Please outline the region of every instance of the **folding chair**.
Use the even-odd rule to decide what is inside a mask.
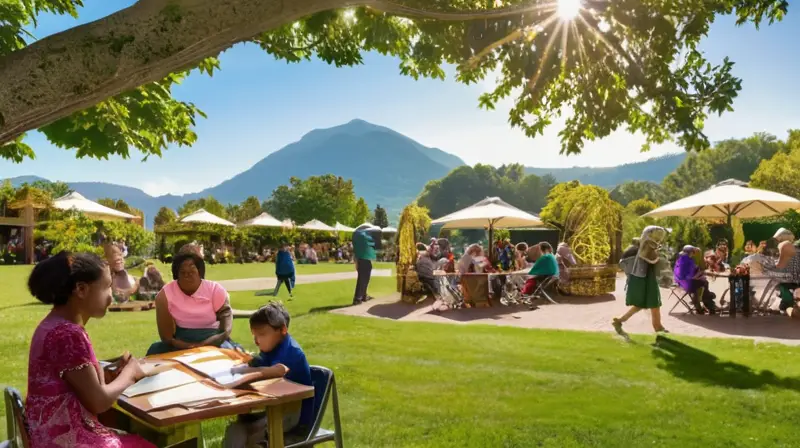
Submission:
[[[4,392],[5,400],[7,424],[7,433],[9,440],[4,442],[0,442],[0,447],[17,448],[29,448],[30,446],[27,421],[24,412],[24,404],[20,394],[15,388],[6,388]]]
[[[543,297],[553,304],[559,304],[546,291],[552,287],[557,287],[558,280],[559,280],[558,276],[550,276],[539,282],[536,289],[533,294],[533,297],[539,298]]]
[[[678,285],[674,283],[670,288],[670,294],[669,298],[670,300],[673,296],[678,300],[669,312],[670,315],[678,305],[678,304],[682,304],[687,310],[689,314],[694,314],[696,310],[693,304],[692,305],[690,294]],[[687,303],[687,296],[690,299]]]
[[[286,434],[286,448],[302,448],[315,446],[322,443],[333,441],[337,448],[343,448],[342,434],[337,391],[334,374],[329,368],[318,366],[311,366],[311,373],[312,383],[315,390],[314,401],[314,420],[312,428],[301,428]],[[320,427],[326,410],[329,398],[332,398],[332,406],[334,426],[334,432]]]

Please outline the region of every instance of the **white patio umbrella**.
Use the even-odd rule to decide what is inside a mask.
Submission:
[[[285,227],[284,222],[280,221],[272,216],[265,212],[254,218],[244,221],[238,224],[239,226],[244,227]]]
[[[382,228],[382,233],[392,234],[393,233],[397,233],[398,230],[395,228],[390,226],[388,227]]]
[[[336,231],[336,229],[318,220],[314,219],[306,223],[300,227],[302,229],[316,231],[327,231],[332,232]]]
[[[338,232],[350,232],[350,233],[355,231],[355,229],[342,224],[338,222],[334,225],[334,229]]]
[[[732,179],[729,179],[711,187],[707,190],[660,207],[644,215],[651,217],[687,217],[713,219],[725,219],[729,224],[733,216],[743,219],[766,217],[778,215],[788,210],[800,208],[800,200],[779,193],[747,187],[746,183]]]
[[[282,223],[283,227],[288,228],[293,228],[295,227],[295,223],[290,219],[288,218],[282,221]]]
[[[179,222],[184,223],[199,223],[214,224],[226,226],[235,226],[234,224],[222,218],[212,214],[208,212],[203,209],[200,209],[192,213],[179,220]]]
[[[491,230],[495,228],[521,228],[542,226],[543,222],[536,216],[523,211],[505,202],[498,197],[489,197],[473,205],[433,221],[432,225],[442,225],[441,229],[482,229],[487,228]]]
[[[54,207],[63,210],[74,210],[79,211],[91,218],[107,220],[120,220],[139,219],[139,217],[110,208],[93,201],[89,200],[77,192],[72,192],[53,201]]]

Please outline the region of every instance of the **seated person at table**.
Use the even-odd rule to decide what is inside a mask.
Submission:
[[[250,318],[250,328],[260,352],[250,363],[249,367],[234,369],[234,373],[246,374],[261,373],[263,379],[278,378],[282,377],[299,384],[312,386],[310,367],[302,349],[288,332],[290,316],[281,303],[273,301],[256,311]],[[267,426],[267,419],[265,413],[240,415],[237,421],[228,426],[223,444],[227,448],[234,448],[255,446],[265,440],[265,433]],[[308,427],[313,426],[314,398],[302,400],[302,404],[284,405],[284,415],[283,428],[285,433],[299,426]]]
[[[526,258],[528,247],[527,243],[523,242],[519,242],[515,247],[515,270],[522,270],[527,268],[528,264]]]
[[[524,295],[529,295],[535,293],[537,284],[547,278],[559,275],[559,270],[556,258],[553,254],[553,248],[549,243],[545,242],[538,243],[542,254],[536,261],[528,274],[533,277],[526,280],[522,293]]]
[[[800,253],[794,245],[795,238],[792,232],[784,228],[780,228],[776,233],[774,238],[778,243],[779,258],[776,264],[772,265],[764,264],[763,269],[773,275],[786,279],[779,285],[781,301],[779,308],[782,312],[792,315],[794,311],[795,302],[794,295],[795,290],[800,286]]]
[[[462,256],[457,264],[457,272],[462,275],[465,274],[478,271],[476,265],[482,258],[482,249],[480,245],[476,244],[471,244],[466,250],[463,256]]]
[[[434,299],[437,299],[439,295],[439,285],[434,275],[435,265],[433,258],[429,252],[424,250],[418,252],[418,256],[416,264],[416,270],[418,278],[428,296]]]
[[[680,287],[690,294],[698,314],[704,314],[706,309],[711,314],[716,314],[715,294],[709,291],[709,285],[701,268],[697,263],[696,258],[700,253],[700,249],[687,244],[683,249],[675,264],[674,271],[674,280]]]
[[[704,258],[705,264],[706,262],[707,269],[713,272],[719,272],[717,273],[725,272],[726,269],[719,256],[716,251],[710,250],[705,253]]]
[[[153,263],[149,263],[145,265],[144,275],[140,278],[139,283],[138,294],[139,300],[145,300],[150,301],[154,300],[160,291],[164,288],[165,284],[161,274]]]
[[[205,263],[195,252],[187,251],[175,256],[172,263],[172,272],[174,280],[166,285],[156,298],[156,315],[158,331],[161,341],[152,344],[148,350],[147,355],[153,355],[205,346],[215,346],[227,349],[235,349],[239,347],[229,339],[232,326],[232,312],[227,291],[218,283],[204,279],[205,273]]]
[[[106,248],[106,255],[112,277],[112,296],[115,303],[124,303],[129,301],[136,293],[138,289],[138,282],[129,274],[125,268],[125,264],[123,255],[121,251],[115,244]]]
[[[102,259],[92,254],[71,254],[63,252],[36,265],[28,280],[28,287],[32,295],[53,308],[35,329],[30,345],[26,410],[30,447],[127,448],[152,447],[149,443],[135,435],[120,434],[105,427],[98,420],[97,415],[109,411],[123,391],[145,376],[138,361],[129,355],[124,355],[118,366],[119,375],[107,382],[93,350],[92,344],[84,327],[91,318],[103,318],[112,300],[111,293],[112,280],[108,268]]]

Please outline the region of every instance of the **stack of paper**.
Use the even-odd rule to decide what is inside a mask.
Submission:
[[[126,389],[123,393],[126,397],[133,397],[176,387],[196,382],[196,378],[182,371],[173,369],[143,379]]]
[[[218,360],[208,361],[200,363],[191,364],[191,368],[192,368],[213,379],[220,384],[226,385],[231,384],[241,379],[244,376],[240,374],[234,374],[231,369],[242,364],[238,362],[228,359],[220,359]]]
[[[235,397],[236,394],[227,390],[219,390],[208,386],[204,384],[196,382],[157,393],[148,398],[150,405],[154,408],[160,408],[173,405],[198,402],[215,399],[223,399]]]

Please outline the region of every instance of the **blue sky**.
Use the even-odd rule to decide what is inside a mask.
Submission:
[[[175,90],[176,97],[194,102],[209,115],[196,126],[199,140],[192,148],[172,148],[162,157],[142,162],[138,153],[128,160],[99,161],[74,159],[74,153],[53,147],[38,133],[29,134],[28,141],[36,150],[38,159],[17,164],[0,159],[0,177],[34,174],[54,180],[111,182],[139,187],[152,194],[188,193],[212,186],[245,170],[270,153],[298,139],[311,129],[339,125],[356,117],[395,129],[426,145],[458,155],[468,163],[498,164],[517,162],[538,167],[614,166],[680,150],[668,144],[643,154],[638,151],[643,139],[620,132],[604,140],[587,144],[583,154],[570,157],[559,155],[558,125],[551,127],[543,137],[531,140],[507,124],[508,104],[490,112],[478,109],[477,97],[491,85],[490,79],[481,85],[465,86],[454,81],[415,80],[399,75],[398,61],[378,55],[366,55],[364,66],[338,69],[317,61],[291,65],[275,61],[252,45],[239,45],[221,55],[222,69],[212,78],[196,74]],[[706,129],[712,140],[746,136],[763,130],[784,137],[788,128],[800,128],[800,102],[796,101],[795,79],[800,65],[800,48],[790,43],[800,41],[800,10],[792,10],[784,22],[756,31],[753,26],[735,27],[731,18],[718,19],[703,47],[711,61],[719,62],[726,54],[736,62],[735,74],[743,79],[743,90],[734,105],[736,111],[708,121]],[[34,33],[38,38],[109,14],[133,3],[129,0],[86,0],[78,21],[68,17],[43,17]]]

